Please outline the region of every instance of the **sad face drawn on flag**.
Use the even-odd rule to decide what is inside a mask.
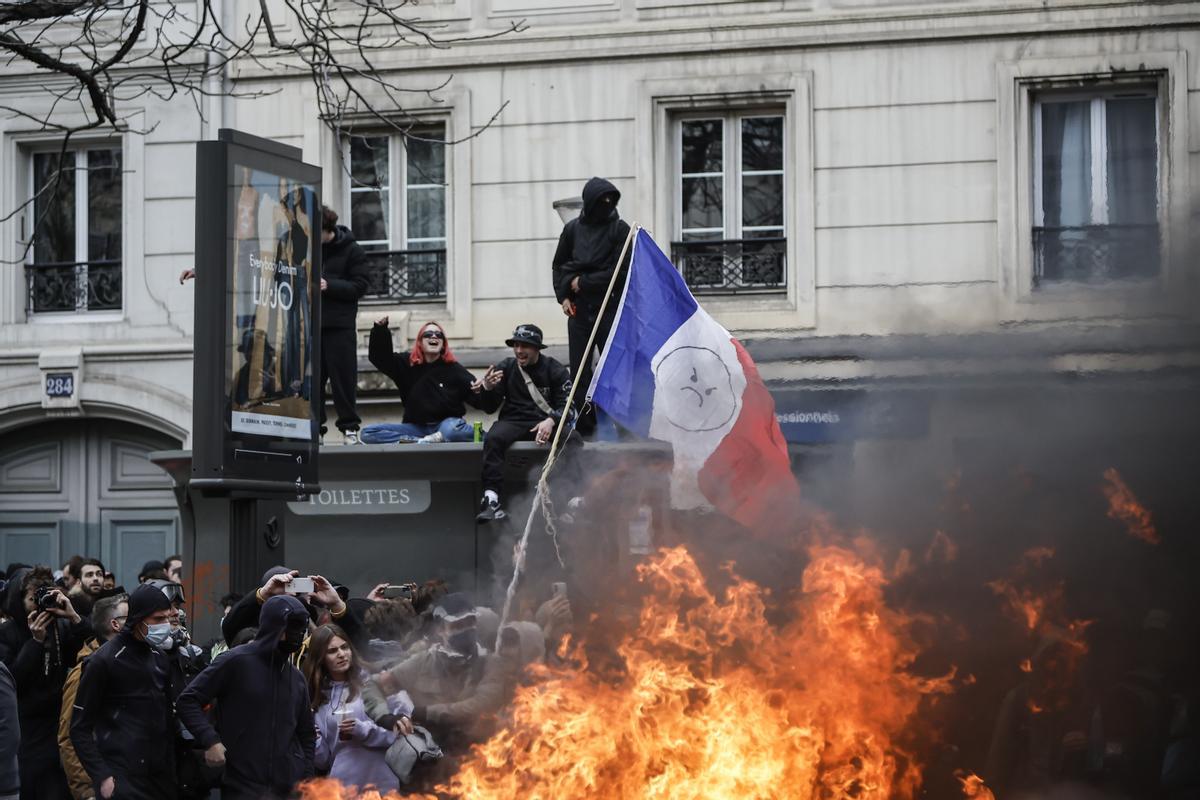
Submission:
[[[713,431],[725,427],[735,415],[737,406],[732,377],[728,367],[716,352],[709,348],[697,346],[681,346],[667,353],[660,361],[655,371],[656,390],[662,393],[663,412],[667,421],[676,428],[691,432]]]

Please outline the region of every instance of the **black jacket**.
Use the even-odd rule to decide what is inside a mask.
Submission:
[[[11,674],[3,663],[0,663],[0,796],[17,794],[20,787],[18,760],[18,753],[21,736],[18,715],[17,697],[15,684]]]
[[[388,326],[375,324],[372,329],[369,342],[369,359],[372,364],[396,383],[404,405],[403,423],[436,424],[447,418],[465,416],[467,402],[476,407],[478,402],[471,388],[474,378],[470,372],[458,362],[449,363],[439,360],[431,363],[411,364],[407,353],[395,354]]]
[[[542,353],[536,363],[525,370],[546,402],[551,407],[552,413],[548,415],[534,402],[515,358],[507,358],[496,366],[505,374],[495,389],[482,391],[479,396],[479,407],[490,414],[500,409],[498,418],[502,420],[535,425],[549,416],[556,420],[561,420],[571,388],[570,372],[560,362]]]
[[[321,293],[321,328],[354,328],[359,300],[366,292],[369,285],[369,274],[365,251],[356,241],[349,229],[344,226],[338,226],[333,241],[322,244],[322,277],[326,280],[328,289]]]
[[[108,777],[115,776],[119,784],[125,779],[156,774],[174,776],[175,723],[168,683],[168,662],[165,654],[135,637],[128,626],[85,660],[71,722],[71,740],[81,763],[98,790],[100,783]]]
[[[580,216],[567,222],[562,231],[553,261],[553,280],[556,297],[560,304],[569,297],[575,300],[578,313],[592,318],[597,314],[630,230],[629,225],[619,218],[615,201],[611,210],[606,212],[598,208],[597,200],[606,195],[615,195],[618,201],[621,193],[608,181],[594,176],[583,188],[583,207]],[[628,273],[629,257],[628,252],[620,270],[606,314],[615,313],[615,299],[620,297]],[[570,284],[577,275],[580,279],[578,293],[571,291]]]
[[[180,719],[204,749],[220,742],[226,746],[226,762],[221,794],[224,800],[257,800],[266,795],[287,796],[296,782],[313,775],[315,740],[314,720],[303,676],[278,648],[278,641],[291,615],[308,615],[301,603],[294,597],[285,595],[270,598],[263,606],[256,640],[225,652],[189,684],[175,705]],[[215,728],[204,712],[204,707],[215,700]]]
[[[18,570],[10,579],[4,595],[5,608],[10,618],[0,626],[0,659],[9,669],[17,687],[19,720],[21,729],[20,759],[31,771],[59,760],[57,737],[63,684],[86,637],[87,627],[82,623],[74,625],[61,618],[55,621],[57,647],[52,643],[56,640],[49,629],[44,642],[38,642],[29,631],[21,584],[28,570]]]

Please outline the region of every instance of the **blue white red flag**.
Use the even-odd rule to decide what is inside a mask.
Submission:
[[[746,526],[755,526],[786,495],[797,495],[784,439],[774,413],[774,403],[745,348],[698,305],[678,271],[644,230],[637,230],[629,274],[609,338],[588,391],[588,397],[626,428],[644,437],[668,442],[673,446],[672,505],[677,508],[713,507]]]

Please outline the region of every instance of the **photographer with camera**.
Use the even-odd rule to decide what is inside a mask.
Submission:
[[[22,798],[34,800],[60,800],[68,795],[67,780],[60,761],[57,739],[58,717],[66,675],[74,663],[88,629],[63,592],[54,586],[53,574],[47,566],[17,570],[10,578],[5,590],[4,606],[10,618],[0,626],[0,658],[13,675],[18,691],[18,714],[21,732],[20,760],[22,772]]]

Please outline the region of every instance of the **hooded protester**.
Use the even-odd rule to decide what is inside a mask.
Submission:
[[[359,299],[366,293],[370,280],[365,252],[355,239],[349,228],[337,224],[338,214],[323,205],[322,213],[321,340],[321,434],[325,434],[325,377],[329,380],[338,417],[336,424],[348,444],[355,444],[361,420],[356,411],[357,355],[356,321]]]
[[[419,330],[411,353],[397,354],[394,350],[387,316],[379,318],[372,328],[369,345],[369,356],[371,363],[395,382],[404,406],[404,415],[401,423],[384,423],[367,426],[362,431],[362,441],[369,444],[418,441],[423,443],[462,442],[473,440],[473,427],[464,419],[467,404],[477,405],[472,388],[474,376],[455,359],[443,328],[437,322],[428,322]]]
[[[89,630],[62,592],[54,587],[52,573],[45,567],[18,569],[10,578],[5,590],[4,605],[9,619],[0,626],[0,660],[9,668],[17,688],[21,736],[20,757],[22,780],[21,800],[60,799],[68,794],[66,778],[60,760],[57,741],[58,719],[64,681]],[[39,589],[42,593],[43,610],[39,610]]]
[[[315,740],[314,719],[303,675],[290,662],[303,645],[310,619],[305,607],[293,596],[279,595],[270,597],[262,606],[256,638],[250,643],[226,651],[193,680],[177,701],[177,712],[184,725],[206,751],[205,760],[212,767],[223,765],[222,800],[257,800],[287,797],[297,782],[313,775]],[[209,721],[204,709],[215,700],[215,724]]]
[[[620,193],[611,182],[594,176],[585,185],[582,192],[583,207],[579,216],[567,222],[562,231],[553,261],[553,280],[555,295],[568,319],[569,358],[571,375],[575,383],[589,386],[592,374],[592,352],[585,352],[592,328],[600,317],[600,308],[616,269],[621,268],[593,346],[602,351],[608,339],[628,270],[629,256],[618,266],[623,246],[630,232],[630,226],[620,218],[617,209]],[[581,433],[588,433],[595,428],[595,416],[590,413],[580,417],[578,427]],[[584,393],[579,392],[575,404],[577,412],[583,407]]]
[[[157,587],[142,585],[129,596],[127,617],[122,630],[86,660],[75,701],[70,736],[80,762],[96,787],[96,797],[106,800],[114,796],[136,800],[170,800],[177,796],[174,751],[174,715],[168,691],[167,664],[163,649],[170,640],[170,602]]]

